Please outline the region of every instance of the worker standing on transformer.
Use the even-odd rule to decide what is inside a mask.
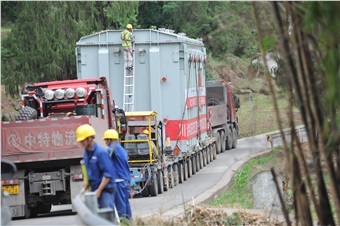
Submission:
[[[132,45],[134,41],[134,37],[132,33],[132,28],[133,28],[131,24],[129,24],[125,27],[127,28],[121,33],[122,46],[124,49],[124,60],[126,64],[126,68],[129,72],[130,71],[133,69],[133,50]]]
[[[131,221],[132,217],[131,209],[129,201],[130,193],[130,177],[131,179],[130,171],[128,163],[128,156],[126,151],[119,142],[119,135],[117,131],[113,129],[110,129],[105,131],[103,139],[108,147],[107,151],[111,157],[117,176],[116,183],[117,185],[115,193],[115,205],[117,209],[119,217],[123,217]]]
[[[91,191],[96,193],[98,199],[98,203],[100,208],[110,208],[114,209],[114,191],[116,186],[115,183],[116,176],[112,169],[113,165],[109,155],[105,149],[95,142],[95,137],[96,133],[94,129],[91,125],[87,124],[83,124],[77,128],[76,133],[76,141],[81,144],[84,149],[84,155],[83,159],[85,164],[89,182],[89,186],[91,189]],[[84,188],[88,190],[88,187]]]

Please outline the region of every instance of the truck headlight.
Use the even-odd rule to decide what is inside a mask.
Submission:
[[[76,89],[76,95],[79,97],[85,97],[86,95],[86,90],[84,88],[80,87]]]
[[[44,98],[48,100],[52,100],[54,96],[54,91],[50,90],[45,90],[44,93]]]
[[[74,98],[75,94],[75,90],[72,88],[68,88],[65,93],[65,96],[68,98]]]
[[[65,94],[65,91],[61,89],[57,89],[54,94],[57,99],[63,99]]]

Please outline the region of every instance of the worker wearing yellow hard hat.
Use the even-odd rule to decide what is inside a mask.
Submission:
[[[133,68],[133,51],[132,44],[134,41],[134,37],[132,33],[132,28],[133,28],[131,24],[127,24],[126,28],[121,34],[122,46],[124,50],[124,59],[126,67],[126,70],[128,70],[128,72],[131,72]]]
[[[110,129],[105,131],[103,139],[108,147],[107,151],[110,155],[117,175],[116,183],[115,200],[115,205],[117,209],[119,217],[122,218],[122,217],[131,220],[132,218],[131,208],[129,203],[130,189],[130,180],[131,176],[128,162],[128,158],[127,151],[123,148],[119,142],[119,135],[117,131],[113,129]]]
[[[96,133],[94,128],[88,124],[83,124],[78,127],[76,131],[76,140],[84,149],[84,153],[83,160],[86,167],[86,171],[89,181],[89,185],[84,185],[86,190],[89,186],[93,192],[95,192],[97,196],[100,208],[114,208],[114,191],[116,186],[115,182],[116,176],[112,169],[113,165],[109,155],[105,149],[95,142],[95,137]]]

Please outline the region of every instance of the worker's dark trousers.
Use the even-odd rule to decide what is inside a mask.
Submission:
[[[115,192],[115,205],[117,209],[119,216],[119,217],[123,217],[129,220],[131,220],[132,216],[130,204],[129,202],[130,190],[129,182],[128,181],[124,181],[122,182],[118,182],[117,185]]]

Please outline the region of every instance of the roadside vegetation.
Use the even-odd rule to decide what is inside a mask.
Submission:
[[[340,52],[339,35],[340,4],[336,2],[200,2],[41,2],[21,2],[1,1],[1,14],[2,20],[1,34],[2,40],[1,79],[7,94],[14,96],[20,94],[20,86],[26,82],[48,81],[75,78],[76,74],[74,47],[80,37],[106,29],[121,29],[128,23],[133,23],[135,28],[164,27],[186,33],[188,37],[196,38],[201,37],[206,45],[208,54],[207,77],[212,79],[221,78],[230,83],[242,101],[238,113],[241,138],[305,124],[309,141],[305,144],[301,144],[292,130],[292,139],[297,144],[293,146],[284,142],[283,147],[274,151],[270,155],[253,160],[236,172],[228,191],[216,199],[212,204],[212,208],[216,206],[252,208],[249,185],[251,176],[260,170],[273,168],[275,172],[283,172],[289,182],[287,193],[288,198],[283,201],[285,207],[282,211],[287,224],[294,220],[297,225],[312,225],[315,220],[321,225],[337,225],[340,220],[340,88]],[[261,217],[238,213],[229,216],[221,212],[198,206],[191,206],[183,217],[169,220],[163,219],[137,219],[133,224],[140,225],[277,225],[277,222],[263,222]],[[252,63],[253,58],[262,59],[270,52],[275,52],[279,57],[279,67],[274,70],[275,76],[270,73],[265,65]],[[5,104],[9,100],[2,94],[2,114],[10,106]],[[287,162],[287,167],[278,169],[274,167]],[[308,170],[308,165],[313,165],[313,171]],[[33,15],[32,11],[45,12]],[[289,218],[289,213],[294,214],[294,219]],[[71,17],[62,15],[76,15]]]

